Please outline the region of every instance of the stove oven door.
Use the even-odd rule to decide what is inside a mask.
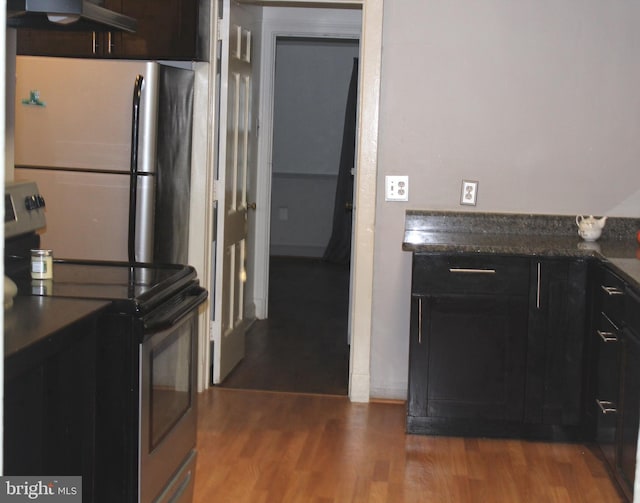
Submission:
[[[196,391],[197,307],[206,297],[206,292],[198,288],[196,294],[190,295],[161,311],[149,325],[159,328],[145,337],[140,353],[140,413],[139,470],[139,501],[143,503],[180,502],[192,502],[195,468],[197,411]]]

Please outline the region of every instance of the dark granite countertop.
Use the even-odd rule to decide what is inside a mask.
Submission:
[[[69,339],[75,336],[67,329],[75,324],[95,315],[111,304],[107,301],[101,301],[33,296],[17,296],[14,300],[13,306],[4,311],[4,333],[5,373],[12,374],[25,365],[40,361],[72,341]]]
[[[587,242],[578,237],[575,216],[456,212],[408,210],[406,214],[403,250],[412,252],[435,253],[489,253],[549,257],[593,257],[608,263],[640,289],[640,246],[635,238],[640,226],[640,219],[615,217],[608,218],[601,237],[595,242]]]

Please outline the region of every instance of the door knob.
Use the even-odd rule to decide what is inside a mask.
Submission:
[[[256,203],[254,202],[252,203],[247,203],[247,208],[252,210],[256,210]]]
[[[354,210],[353,209],[353,203],[349,202],[345,203],[345,210],[348,211]]]

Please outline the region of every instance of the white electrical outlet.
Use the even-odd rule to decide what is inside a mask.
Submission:
[[[460,205],[476,205],[478,185],[478,181],[463,180],[462,183]]]
[[[409,195],[409,176],[385,176],[385,201],[408,201]]]

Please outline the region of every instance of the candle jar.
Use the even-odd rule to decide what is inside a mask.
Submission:
[[[31,252],[31,275],[32,279],[53,279],[53,259],[52,250],[32,249]]]

